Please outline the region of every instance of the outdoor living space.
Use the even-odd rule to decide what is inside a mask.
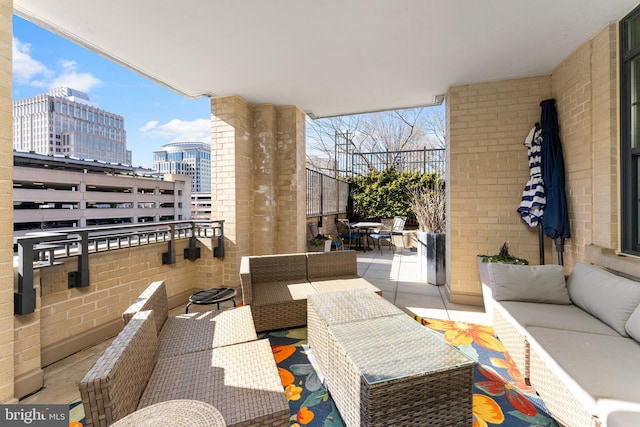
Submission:
[[[384,298],[412,316],[483,324],[487,322],[483,307],[454,304],[447,301],[442,286],[435,286],[418,281],[417,253],[409,250],[393,252],[385,251],[358,252],[358,274],[383,291]],[[79,398],[78,383],[113,339],[109,339],[78,352],[44,368],[44,388],[20,401],[26,404],[68,404]],[[186,302],[169,311],[172,316],[184,313]],[[194,312],[210,310],[212,306],[192,306],[189,311]],[[80,419],[81,404],[72,411],[72,419]],[[231,307],[228,302],[221,305]]]

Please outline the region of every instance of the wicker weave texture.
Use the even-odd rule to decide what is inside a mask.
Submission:
[[[330,304],[331,298],[344,303],[345,299],[340,299],[331,293],[309,297],[309,343],[325,376],[329,390],[347,426],[445,426],[472,425],[472,383],[473,361],[443,341],[442,337],[424,328],[405,314],[390,314],[358,320],[349,320],[359,314],[341,315],[335,304]],[[325,316],[345,322],[330,325]],[[371,293],[376,298],[391,306],[387,301]],[[407,390],[411,390],[411,398],[407,399]]]
[[[251,280],[253,284],[267,282],[303,282],[307,281],[307,259],[306,254],[302,253],[296,254],[287,254],[273,255],[253,256],[249,257]]]
[[[164,324],[168,316],[168,300],[165,283],[164,281],[157,281],[150,284],[143,292],[133,304],[129,306],[122,316],[125,324],[139,311],[153,310],[155,319],[157,335],[159,335]]]
[[[139,409],[163,401],[181,398],[197,400],[211,404],[219,410],[228,426],[289,426],[289,408],[268,340],[259,340],[159,360],[140,401]]]
[[[349,290],[349,291],[312,295],[308,296],[307,311],[308,343],[312,349],[320,367],[324,371],[327,367],[329,355],[328,342],[328,326],[351,321],[383,316],[396,315],[406,316],[404,312],[369,290],[361,289]],[[330,382],[330,375],[325,381]]]
[[[320,280],[327,278],[340,276],[351,277],[357,277],[357,257],[355,251],[349,250],[350,251],[330,252],[313,252],[307,253],[307,277],[309,281]]]
[[[223,417],[217,409],[211,405],[204,402],[184,399],[177,399],[156,404],[137,411],[111,425],[111,427],[155,427],[166,425],[169,419],[172,427],[225,427],[226,424]]]
[[[151,374],[157,359],[157,338],[153,311],[143,311],[135,314],[129,322],[79,383],[79,388],[84,408],[87,426],[106,426],[119,419],[133,412]]]
[[[360,290],[358,289],[373,291],[382,297],[382,291],[373,285],[366,279],[358,277],[339,277],[339,278],[316,281],[312,281],[311,283],[315,290],[319,293],[341,292],[351,290]]]
[[[580,427],[597,426],[598,422],[577,400],[565,385],[549,368],[537,352],[531,347],[530,358],[530,380],[532,385],[543,400],[547,409],[554,418],[559,422],[568,427]]]
[[[251,308],[247,306],[226,310],[190,313],[169,317],[166,322],[158,339],[158,357],[162,358],[236,344],[256,340],[257,336],[252,317]]]
[[[493,314],[493,325],[495,334],[499,338],[521,372],[524,378],[530,378],[530,347],[526,338],[513,326],[511,322],[504,317],[500,310],[494,307]]]
[[[307,324],[307,313],[306,300],[292,300],[292,301],[275,304],[263,305],[252,305],[251,307],[255,328],[257,332],[261,332],[303,326]]]

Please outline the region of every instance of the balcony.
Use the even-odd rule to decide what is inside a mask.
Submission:
[[[446,319],[480,323],[486,323],[485,315],[482,307],[453,304],[446,299],[443,288],[419,282],[417,254],[411,250],[398,248],[395,253],[383,247],[382,251],[376,250],[358,253],[358,273],[383,291],[383,297],[411,315],[440,319]],[[106,338],[96,343],[44,367],[44,388],[36,393],[25,398],[20,402],[26,404],[54,403],[67,404],[79,398],[78,382],[111,342],[111,338]],[[126,306],[125,300],[133,300],[141,292],[137,291],[126,292],[117,297],[112,293],[98,290],[94,304],[100,307],[105,307],[121,323],[120,315]],[[207,250],[198,240],[198,246],[203,249],[203,258],[193,261],[182,262],[179,258],[174,266],[180,271],[181,281],[195,283],[200,279],[194,267],[204,260],[211,260]],[[169,279],[171,275],[153,275],[154,278],[167,277],[167,283],[171,283],[169,294],[171,306],[170,314],[184,313],[187,292],[176,292],[175,281]],[[114,258],[119,251],[113,251],[95,254],[95,263],[106,265],[99,274],[104,275],[106,270],[116,262]],[[131,282],[140,282],[140,290],[145,287],[152,279],[140,279],[138,272],[130,271]],[[156,248],[155,258],[159,259],[166,246],[161,243],[152,247]],[[210,287],[216,281],[215,277],[198,283],[200,288]],[[42,323],[52,321],[55,316],[49,315],[41,317]],[[206,310],[207,306],[192,306],[189,311]],[[87,293],[86,300],[92,301],[91,293]],[[41,328],[51,330],[44,323]],[[53,306],[66,303],[62,301]],[[84,310],[77,306],[75,310]],[[119,281],[129,280],[125,278]]]

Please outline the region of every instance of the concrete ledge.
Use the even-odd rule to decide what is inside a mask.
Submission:
[[[458,293],[451,293],[450,285],[446,284],[445,287],[445,293],[447,298],[449,302],[457,304],[471,305],[480,307],[484,306],[483,298],[482,294]]]
[[[42,369],[38,368],[28,372],[14,377],[14,396],[18,399],[40,390],[44,385],[44,373]]]
[[[585,246],[585,262],[594,264],[616,273],[637,281],[640,280],[640,258],[634,256],[617,253],[614,249],[600,247],[595,245]]]

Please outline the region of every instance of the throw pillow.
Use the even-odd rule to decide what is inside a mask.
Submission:
[[[564,267],[557,265],[545,265],[535,266],[494,263],[489,263],[488,268],[494,286],[493,297],[496,301],[515,301],[560,304],[572,304],[567,288],[564,275]]]
[[[640,343],[640,306],[638,306],[631,315],[626,323],[625,328],[626,332],[634,339]]]
[[[626,324],[632,313],[640,303],[640,283],[625,278],[587,264],[577,263],[568,279],[569,294],[574,304],[596,317],[625,337],[629,336],[625,328]]]

